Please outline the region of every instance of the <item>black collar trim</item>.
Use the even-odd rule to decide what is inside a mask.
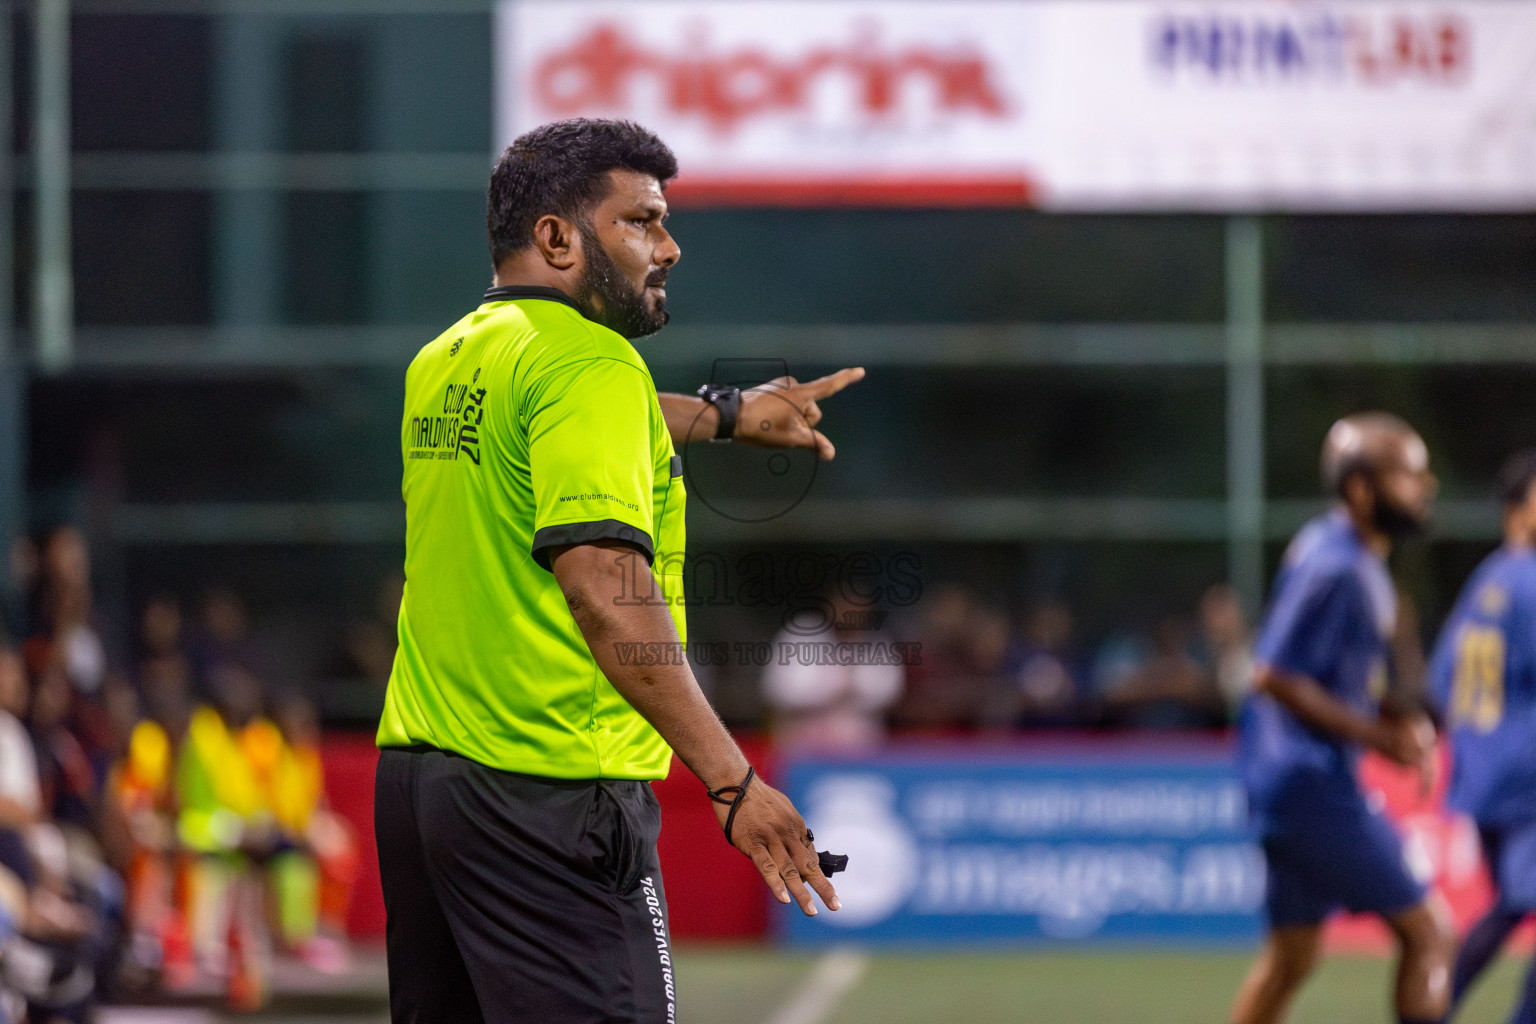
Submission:
[[[489,288],[485,293],[482,301],[486,303],[524,299],[539,299],[560,302],[580,312],[579,307],[570,296],[555,288],[540,286],[525,286],[509,285]]]

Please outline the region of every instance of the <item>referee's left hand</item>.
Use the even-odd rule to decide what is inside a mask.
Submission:
[[[844,369],[810,382],[800,383],[792,376],[781,377],[743,392],[734,439],[744,443],[773,448],[805,448],[816,452],[821,459],[830,461],[835,455],[835,448],[830,440],[816,428],[822,417],[818,402],[833,395],[863,378],[866,371],[861,367]]]
[[[733,844],[752,860],[776,898],[782,903],[796,902],[808,917],[818,913],[810,892],[815,891],[830,910],[840,910],[840,903],[832,883],[822,872],[804,820],[787,797],[757,777],[753,779],[740,803],[732,829]],[[723,830],[728,807],[717,803],[715,809]]]

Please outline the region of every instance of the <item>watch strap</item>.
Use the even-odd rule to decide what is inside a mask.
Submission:
[[[729,440],[734,437],[739,415],[741,399],[741,389],[735,386],[714,384],[705,384],[699,388],[696,394],[719,411],[719,420],[713,440]]]

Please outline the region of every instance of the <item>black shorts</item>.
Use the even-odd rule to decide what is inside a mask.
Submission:
[[[472,1024],[476,1022],[671,1024],[676,1020],[674,978],[665,899],[656,851],[661,815],[649,783],[613,780],[561,780],[501,771],[431,748],[381,750],[375,794],[375,826],[386,910],[391,1013],[395,1024]]]

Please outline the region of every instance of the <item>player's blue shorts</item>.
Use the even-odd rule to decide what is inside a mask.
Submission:
[[[1498,893],[1498,904],[1509,909],[1536,912],[1536,820],[1509,825],[1478,827],[1488,868]]]
[[[1266,908],[1271,927],[1316,925],[1323,921],[1340,906],[1356,913],[1371,912],[1388,918],[1419,904],[1426,897],[1426,887],[1414,878],[1404,858],[1402,843],[1393,825],[1381,813],[1370,810],[1362,798],[1352,807],[1331,806],[1327,812],[1270,824],[1262,840],[1268,873]]]

